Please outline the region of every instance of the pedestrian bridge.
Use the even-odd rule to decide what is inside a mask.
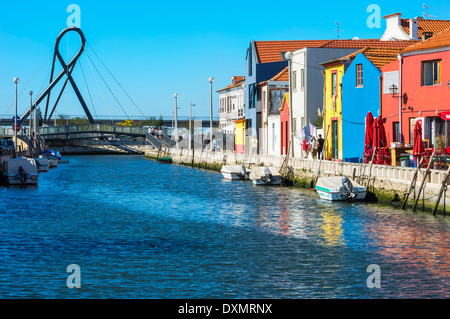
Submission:
[[[176,143],[170,137],[164,134],[159,139],[148,133],[147,129],[140,127],[121,126],[117,125],[99,124],[85,124],[81,125],[60,126],[48,127],[40,127],[38,130],[38,135],[42,136],[45,140],[50,140],[87,139],[93,139],[108,136],[124,136],[141,137],[146,138],[149,143],[153,145],[157,149],[171,147],[175,146]],[[10,137],[14,136],[14,132],[12,129],[0,128],[0,137]],[[20,131],[18,134],[22,134]]]

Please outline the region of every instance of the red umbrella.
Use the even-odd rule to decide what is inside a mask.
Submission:
[[[379,129],[380,147],[387,147],[388,143],[386,136],[386,134],[383,120],[380,114],[378,118],[379,125]]]
[[[422,124],[420,120],[417,120],[414,129],[414,137],[413,152],[413,156],[416,157],[420,157],[424,155],[425,154],[425,150],[422,139]]]
[[[373,146],[379,148],[380,148],[380,141],[381,143],[380,135],[379,124],[378,120],[375,119],[373,122]]]
[[[364,150],[366,154],[371,148],[372,150],[373,142],[373,124],[374,120],[372,115],[371,112],[368,112],[368,114],[366,118],[366,127],[365,142],[365,146]]]

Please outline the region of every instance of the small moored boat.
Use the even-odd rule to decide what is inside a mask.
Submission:
[[[45,150],[40,157],[40,158],[44,158],[48,159],[51,168],[52,167],[57,167],[58,163],[62,160],[61,154],[57,151],[51,150]]]
[[[161,164],[171,164],[173,162],[172,158],[168,157],[163,157],[165,158],[158,158],[158,162]]]
[[[4,161],[2,169],[2,174],[3,182],[8,186],[18,186],[33,185],[37,185],[39,176],[36,161],[32,159],[20,157]]]
[[[316,190],[320,197],[320,198],[333,201],[357,200],[361,200],[365,199],[366,195],[366,188],[350,180],[349,178],[340,176],[334,176],[330,177],[323,177],[319,178],[315,187]]]
[[[38,172],[48,172],[50,165],[50,163],[48,159],[46,158],[37,158],[35,159],[37,166]]]
[[[246,165],[224,165],[221,170],[222,176],[223,174],[224,179],[233,180],[247,180],[249,179],[250,171],[244,166]]]
[[[252,169],[250,174],[250,178],[255,185],[281,185],[282,181],[282,177],[278,169],[274,167],[256,167]]]

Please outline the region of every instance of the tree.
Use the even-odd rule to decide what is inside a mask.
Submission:
[[[126,119],[128,120],[124,120],[124,121],[117,124],[117,125],[124,126],[130,126],[128,127],[134,126],[134,121],[132,120]]]

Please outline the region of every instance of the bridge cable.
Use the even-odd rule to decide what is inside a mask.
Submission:
[[[98,117],[94,104],[89,87],[87,82],[83,68],[81,62],[80,64],[80,68],[84,79],[84,83],[85,82],[88,93],[92,106],[93,107],[96,118],[97,120],[98,118]]]
[[[120,103],[115,95],[108,84],[106,82],[104,78],[89,56],[85,50],[85,53],[91,63],[94,67],[97,72],[100,76],[106,86],[124,113],[126,115],[127,119],[131,119],[130,118],[123,107]]]
[[[39,64],[35,70],[32,75],[18,93],[18,97],[21,97],[24,92],[25,92],[27,88],[36,77],[42,70],[44,65],[49,61],[52,56],[51,54],[52,50],[51,48],[48,53],[48,57],[44,57],[44,58]],[[4,113],[2,117],[4,118],[10,110],[15,104],[15,100],[14,100],[7,109],[5,113]]]
[[[89,66],[90,64],[91,71],[97,84],[97,86],[99,90],[102,97],[102,99],[110,117],[112,123],[114,126],[114,121],[112,117],[111,113],[107,104],[104,96],[103,91],[102,91],[98,81],[91,63],[90,59],[88,57]]]
[[[142,115],[145,120],[145,115],[141,110],[137,104],[135,102],[124,88],[117,79],[106,65],[99,56],[90,44],[88,41],[87,43],[89,47],[97,57],[109,73],[119,86],[124,92],[130,100],[135,106]]]

